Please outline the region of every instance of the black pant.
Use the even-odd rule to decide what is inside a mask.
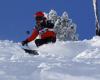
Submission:
[[[51,43],[49,42],[55,43],[56,42],[56,38],[54,37],[49,37],[45,39],[36,39],[35,42],[36,46],[38,47],[44,44]]]

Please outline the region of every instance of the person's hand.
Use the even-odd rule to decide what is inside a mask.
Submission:
[[[24,41],[21,42],[21,43],[23,46],[28,44],[28,41],[26,40]]]

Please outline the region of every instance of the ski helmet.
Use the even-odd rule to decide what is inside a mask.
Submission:
[[[35,16],[36,17],[44,17],[44,13],[40,11],[36,13]]]

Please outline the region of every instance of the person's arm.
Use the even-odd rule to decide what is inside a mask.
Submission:
[[[25,40],[20,43],[24,46],[26,44],[27,46],[27,43],[32,41],[38,36],[38,32],[36,28],[35,28],[32,33],[32,35]]]
[[[36,28],[33,30],[33,31],[31,36],[27,38],[27,41],[30,42],[34,40],[38,35],[39,34]]]

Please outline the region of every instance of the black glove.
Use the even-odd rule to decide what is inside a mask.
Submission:
[[[28,44],[28,41],[26,40],[24,41],[21,42],[21,43],[23,46]]]

